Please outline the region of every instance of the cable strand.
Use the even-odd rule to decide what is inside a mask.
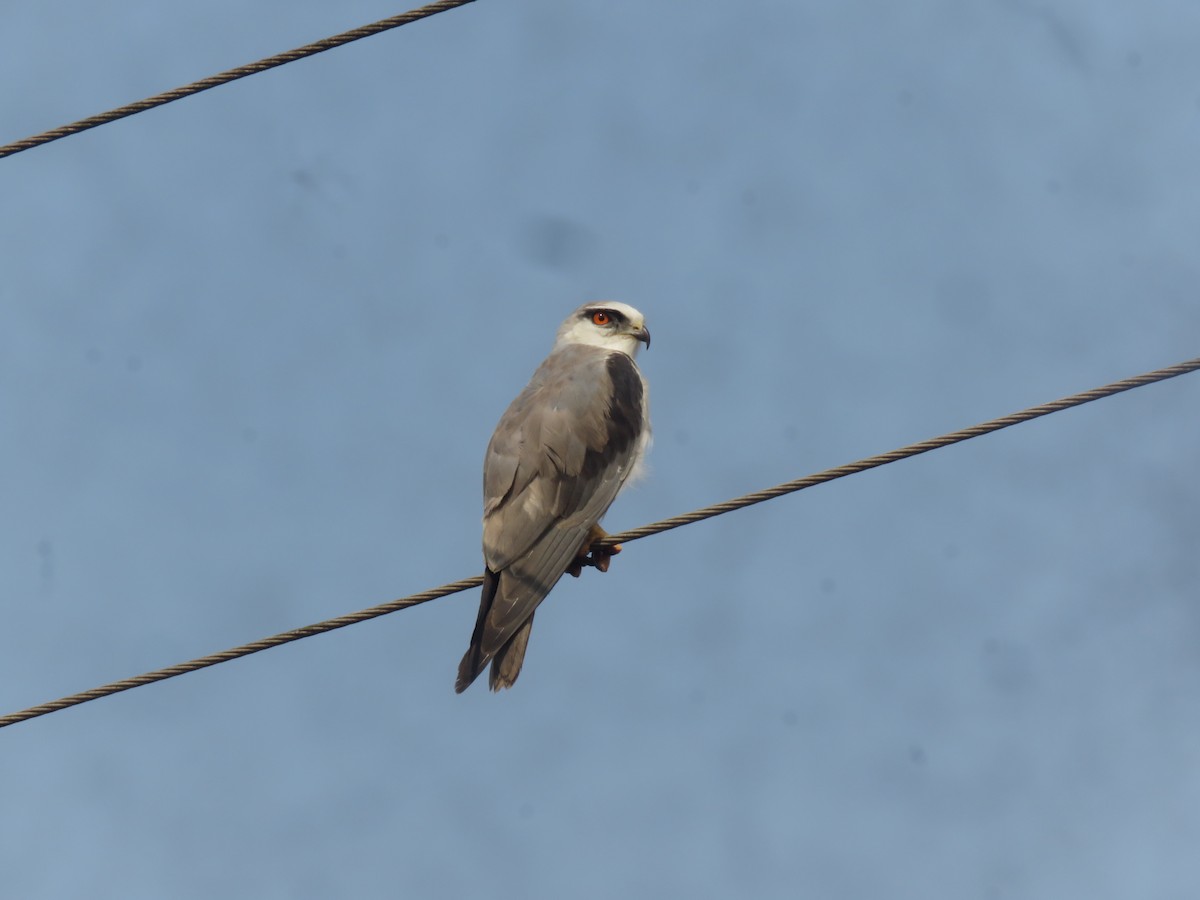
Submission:
[[[595,546],[604,547],[657,534],[815,486],[997,431],[1056,412],[1075,407],[1138,387],[1165,380],[1200,369],[1200,358],[1192,360],[1089,390],[890,451],[833,468],[631,530],[621,535],[612,535],[598,542]]]
[[[1167,380],[1200,369],[1200,357],[1188,361],[1092,389],[890,451],[833,468],[608,537],[596,543],[595,548],[630,542],[740,509],[778,497],[984,435],[1024,422],[1143,386]],[[87,690],[0,717],[1,728],[114,694],[236,659],[288,643],[352,625],[482,585],[482,577],[474,576],[355,612],[298,628],[202,657]]]
[[[290,50],[204,78],[162,93],[4,145],[0,146],[0,159],[172,102],[233,81],[289,63],[468,4],[475,0],[438,0],[433,3]]]

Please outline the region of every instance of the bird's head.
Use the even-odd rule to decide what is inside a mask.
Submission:
[[[575,343],[594,345],[605,349],[621,351],[632,357],[636,356],[639,343],[650,346],[650,334],[646,326],[643,314],[628,304],[612,301],[599,301],[586,304],[572,313],[559,329],[556,346]]]

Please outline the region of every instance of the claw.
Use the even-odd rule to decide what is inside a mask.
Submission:
[[[623,548],[621,545],[613,545],[613,546],[591,552],[591,564],[595,566],[600,572],[608,572],[612,557],[620,553]]]
[[[574,577],[579,577],[584,566],[593,566],[603,573],[608,571],[612,557],[620,553],[622,549],[621,545],[593,549],[593,544],[610,536],[598,525],[594,525],[581,545],[575,557],[565,571]]]

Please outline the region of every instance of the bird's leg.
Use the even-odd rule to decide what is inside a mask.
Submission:
[[[593,544],[610,536],[597,524],[592,526],[577,552],[576,556],[568,567],[566,571],[574,577],[579,577],[584,566],[593,566],[602,572],[608,572],[612,556],[621,552],[621,545],[616,545],[593,549]]]

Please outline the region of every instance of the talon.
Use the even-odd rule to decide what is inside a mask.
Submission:
[[[593,549],[593,545],[609,536],[599,525],[594,525],[589,531],[585,539],[577,552],[576,556],[567,568],[566,573],[579,578],[583,567],[590,566],[597,568],[600,572],[608,572],[612,556],[619,554],[623,548],[619,545],[597,548]]]
[[[612,557],[620,553],[622,549],[621,545],[614,545],[609,547],[593,549],[590,556],[591,562],[600,572],[607,572],[610,566]]]

